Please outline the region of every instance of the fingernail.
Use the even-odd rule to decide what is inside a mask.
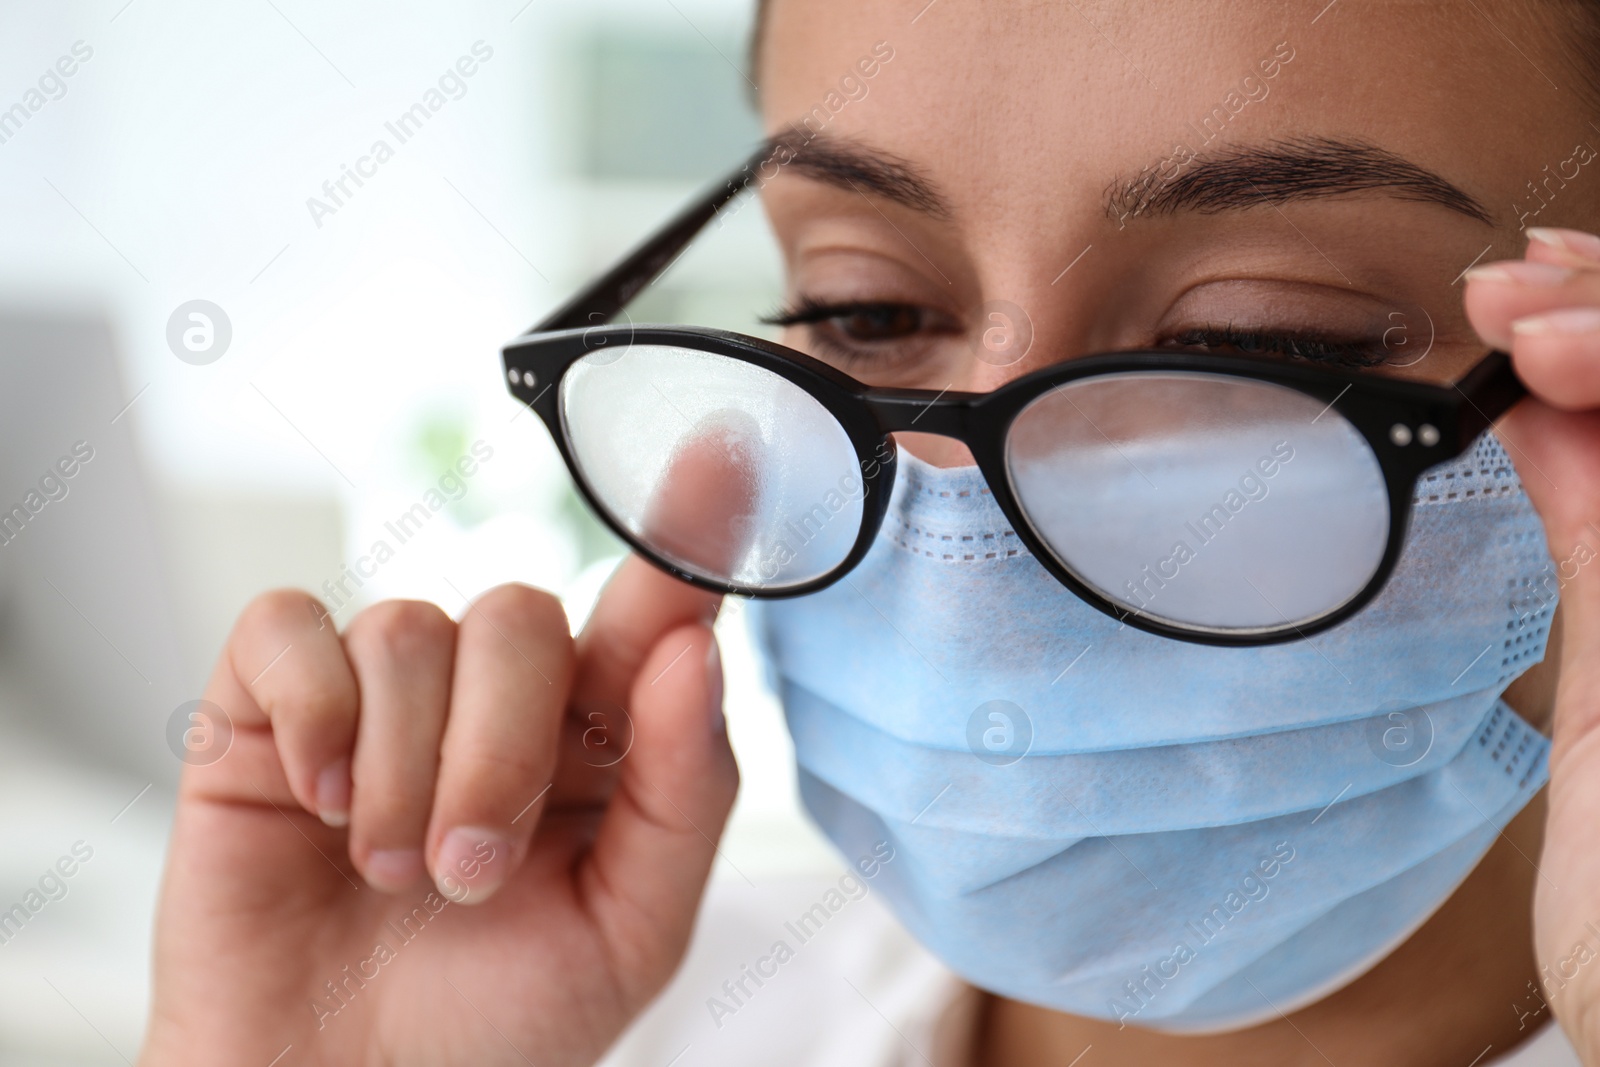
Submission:
[[[1469,269],[1464,275],[1468,280],[1547,287],[1552,287],[1565,283],[1574,273],[1571,269],[1550,264],[1519,261],[1507,261]]]
[[[408,887],[417,881],[425,872],[424,856],[419,849],[389,849],[372,851],[369,855],[365,866],[366,880],[376,888],[386,891],[397,891]]]
[[[710,709],[708,713],[713,734],[726,734],[726,720],[723,708],[724,686],[722,666],[718,641],[713,634],[708,648],[706,659],[707,683]]]
[[[1512,331],[1519,336],[1558,335],[1574,336],[1600,332],[1600,309],[1590,308],[1573,308],[1552,311],[1515,320],[1512,324]]]
[[[326,825],[333,827],[343,827],[348,825],[351,793],[350,764],[348,759],[341,759],[324,768],[317,780],[317,814]]]
[[[507,876],[511,860],[511,847],[503,835],[479,828],[459,827],[447,833],[440,848],[434,876],[439,891],[454,903],[475,904],[485,900],[499,888]]]
[[[1600,261],[1600,236],[1576,230],[1556,228],[1533,227],[1526,231],[1531,239],[1552,247],[1587,258]]]

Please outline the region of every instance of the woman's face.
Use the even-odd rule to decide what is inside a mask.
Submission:
[[[1170,346],[1260,350],[1436,381],[1453,380],[1484,353],[1461,309],[1461,273],[1476,261],[1520,255],[1526,225],[1597,228],[1600,131],[1588,124],[1585,74],[1557,43],[1559,20],[1577,17],[1557,0],[1210,0],[1058,0],[1002,3],[949,0],[771,0],[760,57],[765,126],[799,151],[762,192],[788,264],[791,322],[786,341],[872,384],[983,391],[1040,366],[1100,350]],[[960,444],[924,438],[911,447],[938,464],[970,462]]]

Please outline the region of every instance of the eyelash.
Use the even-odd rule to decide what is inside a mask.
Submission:
[[[1275,331],[1229,326],[1208,326],[1185,329],[1162,341],[1161,346],[1203,350],[1222,349],[1251,354],[1270,354],[1311,362],[1336,364],[1344,367],[1365,368],[1379,366],[1388,361],[1389,354],[1378,339],[1340,338],[1308,332],[1287,330]]]
[[[949,335],[960,332],[956,327],[930,330],[925,322],[935,314],[914,305],[883,301],[859,301],[831,303],[802,296],[792,304],[762,318],[761,322],[780,327],[809,326],[813,345],[847,367],[873,360],[891,360],[893,355],[883,350],[891,345],[902,344],[929,333]],[[916,327],[903,336],[875,341],[844,342],[816,328],[856,315],[887,314],[909,314],[916,316]]]
[[[1161,339],[1156,346],[1203,350],[1224,350],[1252,354],[1278,355],[1289,359],[1359,368],[1375,367],[1387,362],[1388,356],[1380,339],[1339,337],[1307,331],[1286,330],[1276,331],[1255,327],[1236,327],[1230,323],[1187,328]],[[781,327],[801,325],[817,327],[854,315],[910,312],[923,319],[928,313],[912,305],[887,302],[851,302],[829,303],[802,296],[792,304],[761,319],[764,323]],[[846,344],[816,329],[811,330],[813,344],[850,365],[885,355],[870,348],[902,342],[925,330],[920,326],[905,336],[881,341]]]
[[[884,301],[858,301],[831,303],[802,296],[796,302],[762,318],[761,322],[782,327],[797,325],[812,325],[861,313],[911,311],[920,315],[924,310],[913,305]]]

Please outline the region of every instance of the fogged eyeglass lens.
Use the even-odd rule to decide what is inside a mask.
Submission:
[[[1070,382],[1032,401],[1015,419],[1006,442],[1006,468],[1017,501],[1032,528],[1064,567],[1112,601],[1159,621],[1199,631],[1244,633],[1304,625],[1345,605],[1367,585],[1382,562],[1390,526],[1387,488],[1379,463],[1360,432],[1323,401],[1286,387],[1239,377],[1193,372],[1102,375]]]
[[[778,374],[730,357],[674,346],[638,344],[591,353],[572,364],[559,385],[563,431],[578,470],[594,496],[615,521],[668,562],[699,577],[763,590],[779,590],[821,577],[842,564],[862,527],[864,492],[854,448],[842,426],[816,399]]]

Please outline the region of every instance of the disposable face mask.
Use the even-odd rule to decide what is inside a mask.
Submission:
[[[936,469],[902,452],[888,518],[873,550],[847,579],[809,597],[752,604],[752,617],[786,709],[807,808],[845,855],[861,855],[886,840],[896,852],[875,883],[911,932],[958,973],[985,990],[1062,1011],[1182,1033],[1247,1027],[1321,998],[1372,967],[1434,913],[1545,781],[1547,742],[1498,699],[1509,682],[1543,657],[1552,602],[1537,583],[1550,564],[1540,523],[1497,440],[1486,434],[1469,453],[1423,477],[1402,562],[1379,597],[1355,617],[1306,641],[1237,649],[1180,642],[1137,631],[1081,603],[1020,548],[975,468]]]

